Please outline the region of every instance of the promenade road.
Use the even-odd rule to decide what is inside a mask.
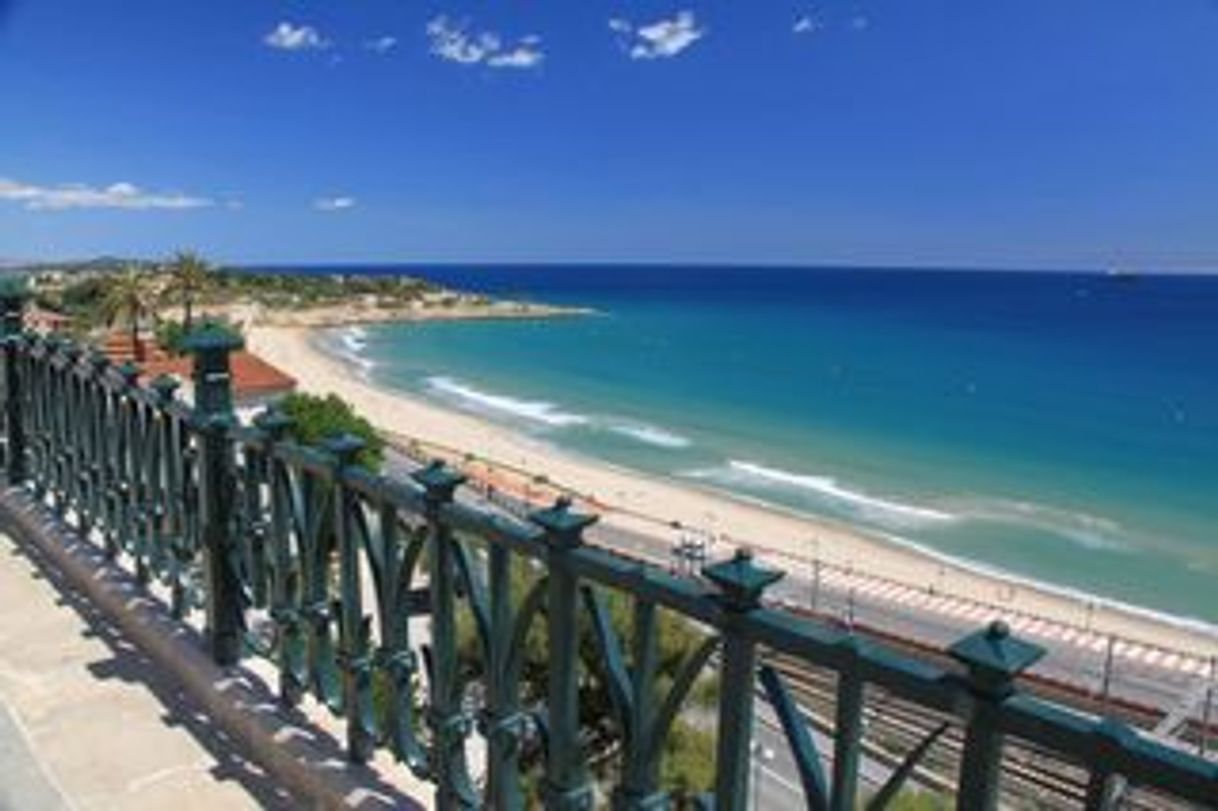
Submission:
[[[227,809],[292,807],[290,797],[272,785],[258,767],[238,755],[219,730],[172,685],[171,676],[160,672],[138,650],[88,604],[67,588],[49,565],[31,557],[36,553],[0,534],[0,810],[40,811],[44,809]]]

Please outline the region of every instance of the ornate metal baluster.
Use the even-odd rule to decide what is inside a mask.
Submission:
[[[29,294],[24,280],[6,280],[0,288],[0,336],[4,361],[5,409],[5,469],[9,486],[23,484],[27,474],[26,455],[25,416],[22,406],[26,395],[21,373],[21,366],[27,355],[23,350],[24,306]]]
[[[271,410],[257,416],[255,423],[266,437],[270,511],[269,541],[272,551],[271,616],[277,628],[277,657],[280,701],[287,706],[295,706],[308,688],[307,642],[302,623],[300,580],[301,563],[298,555],[293,553],[293,506],[291,474],[288,467],[275,453],[277,445],[283,441],[292,421],[279,411]]]
[[[464,476],[437,462],[414,474],[414,479],[425,488],[425,511],[429,529],[430,594],[431,598],[432,667],[429,680],[430,706],[428,718],[433,734],[432,764],[436,783],[436,807],[441,810],[475,807],[477,799],[469,779],[465,755],[465,739],[473,726],[461,707],[461,682],[457,655],[456,624],[455,568],[451,532],[442,519],[441,512],[453,499],[456,488],[465,480]]]
[[[171,375],[162,374],[152,380],[150,385],[155,395],[155,407],[152,412],[153,430],[150,442],[154,445],[151,466],[151,479],[153,484],[152,509],[152,558],[153,568],[159,578],[171,588],[171,609],[176,617],[182,617],[184,609],[184,596],[177,582],[174,549],[178,528],[177,503],[176,495],[178,472],[177,446],[174,436],[174,420],[170,412],[180,382]]]
[[[519,763],[520,748],[525,729],[525,718],[520,709],[519,680],[509,667],[515,623],[519,621],[512,609],[511,565],[513,557],[504,546],[492,544],[488,550],[489,562],[489,614],[491,630],[487,654],[487,700],[485,732],[488,744],[488,776],[486,793],[491,807],[505,811],[514,811],[523,807],[524,801],[520,786]]]
[[[108,403],[108,394],[102,382],[110,363],[104,354],[95,350],[88,360],[87,383],[90,398],[91,442],[89,453],[90,501],[89,512],[91,525],[106,538],[107,553],[111,554],[107,523],[107,502],[109,485],[107,460],[112,432],[109,422]]]
[[[387,500],[381,504],[377,537],[369,543],[380,547],[380,554],[371,554],[376,579],[381,638],[381,646],[377,653],[378,666],[388,679],[388,696],[386,704],[385,731],[394,754],[418,776],[428,775],[427,756],[415,733],[414,724],[415,713],[413,680],[418,668],[416,658],[410,647],[409,618],[413,610],[410,588],[426,538],[422,533],[417,533],[402,553],[401,525],[396,506]]]
[[[230,353],[242,345],[241,339],[227,330],[213,325],[194,332],[186,339],[185,347],[194,357],[195,412],[201,445],[201,518],[207,588],[207,633],[212,656],[219,665],[235,664],[240,657],[243,619],[234,539],[230,530],[230,512],[234,503],[234,472],[233,451],[227,435],[234,422],[229,361]]]
[[[593,790],[586,773],[579,726],[578,681],[579,656],[578,599],[579,581],[570,563],[570,554],[582,544],[582,531],[597,520],[595,516],[579,514],[571,510],[571,502],[564,498],[557,501],[553,507],[534,513],[530,518],[545,530],[547,568],[549,572],[547,600],[547,622],[549,634],[548,729],[544,797],[547,808],[556,811],[592,809],[594,799]]]
[[[335,457],[334,476],[334,522],[340,560],[341,601],[340,606],[340,666],[343,674],[344,702],[347,714],[347,754],[350,761],[362,763],[371,758],[377,736],[371,696],[372,658],[370,648],[370,619],[363,614],[361,589],[360,542],[357,533],[355,511],[362,509],[357,496],[343,481],[343,472],[357,465],[356,458],[366,443],[352,435],[343,435],[327,441],[324,447]]]
[[[68,501],[75,513],[76,525],[80,526],[83,496],[82,463],[85,424],[82,416],[84,412],[78,370],[82,351],[80,346],[74,342],[69,342],[65,349],[66,364],[64,372],[65,378],[65,406],[68,416],[68,440],[64,449],[68,460],[67,469]]]
[[[739,550],[733,558],[707,567],[702,572],[720,590],[717,596],[723,610],[721,621],[723,640],[716,763],[715,808],[730,811],[743,811],[747,807],[750,765],[750,749],[754,712],[753,692],[756,663],[756,642],[749,634],[743,621],[749,613],[759,608],[761,597],[765,589],[783,576],[783,572],[757,567],[748,550]]]
[[[951,646],[949,653],[968,668],[969,680],[968,685],[973,701],[967,728],[959,778],[958,808],[970,811],[993,811],[997,806],[1003,736],[1000,724],[1000,707],[1014,692],[1014,681],[1019,674],[1044,656],[1045,650],[1039,646],[1011,636],[1005,623],[997,620],[987,628],[963,639]]]
[[[305,472],[301,478],[302,483],[299,509],[303,526],[301,557],[303,563],[304,599],[303,612],[308,624],[308,658],[310,686],[316,698],[337,713],[343,712],[343,699],[333,631],[335,612],[330,599],[330,581],[335,538],[331,502],[334,496],[333,485],[319,476]]]

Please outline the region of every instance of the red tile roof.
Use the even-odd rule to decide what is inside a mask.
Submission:
[[[68,324],[73,320],[69,316],[53,311],[35,306],[25,309],[24,316],[25,327],[38,331],[54,331]]]
[[[233,353],[230,357],[233,380],[233,392],[237,399],[291,392],[296,388],[297,380],[249,351],[242,350]],[[143,379],[150,380],[162,374],[172,374],[189,381],[193,374],[193,359],[187,356],[172,357],[150,337],[141,336],[138,343],[143,352],[143,359],[139,361]],[[137,360],[133,342],[128,332],[117,331],[106,335],[102,348],[104,353],[115,363]]]
[[[115,363],[121,363],[138,359],[143,364],[160,361],[167,360],[169,356],[154,340],[146,336],[140,336],[138,340],[138,346],[142,353],[142,358],[137,358],[136,343],[132,341],[130,334],[123,332],[113,332],[107,335],[102,346],[102,352]]]
[[[294,390],[297,383],[296,379],[254,354],[243,350],[230,355],[234,394],[238,399],[290,392]],[[147,361],[143,366],[144,377],[150,379],[162,374],[173,374],[188,380],[192,377],[193,361],[190,357],[164,358]]]

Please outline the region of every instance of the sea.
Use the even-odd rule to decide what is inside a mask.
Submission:
[[[398,324],[341,329],[327,338],[368,379],[501,424],[569,452],[852,525],[870,534],[1008,575],[1205,624],[1218,624],[1218,287],[1218,276],[826,268],[546,265],[542,266],[328,267],[317,272],[414,273],[451,286],[498,296],[591,308],[592,315],[551,320]]]

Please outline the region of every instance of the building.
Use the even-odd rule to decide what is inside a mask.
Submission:
[[[30,306],[24,314],[24,324],[26,328],[36,333],[44,335],[64,331],[70,324],[72,320],[69,316],[50,310],[35,306]]]
[[[244,417],[294,391],[297,385],[296,379],[248,350],[239,350],[230,355],[234,408]],[[102,351],[115,363],[136,362],[141,366],[144,382],[165,374],[176,376],[183,381],[183,393],[188,399],[192,396],[193,360],[190,356],[171,356],[153,340],[142,336],[137,344],[133,344],[130,334],[112,333],[105,338]]]

